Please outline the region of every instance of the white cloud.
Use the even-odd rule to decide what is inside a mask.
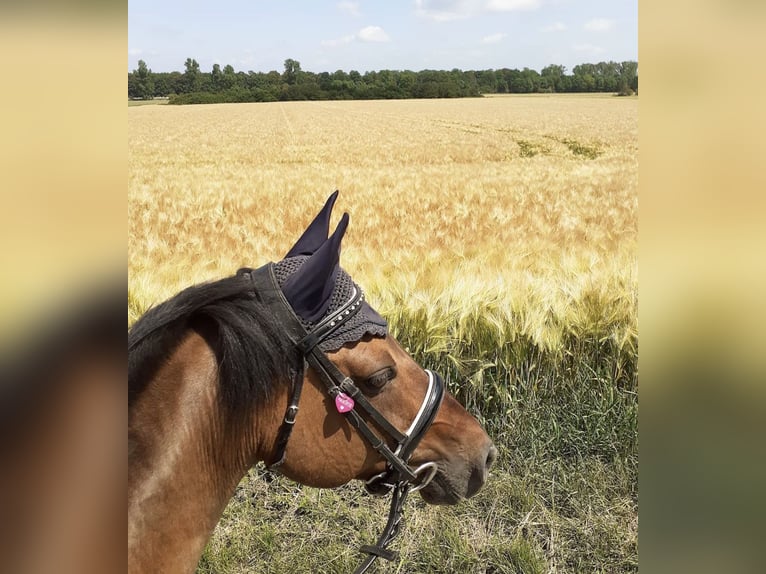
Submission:
[[[143,52],[143,50],[137,48],[133,48],[128,50],[128,54],[132,56],[136,56],[142,54]]]
[[[476,2],[469,0],[415,0],[416,12],[418,16],[437,21],[447,21],[460,19],[468,17],[472,12],[475,7]]]
[[[567,26],[561,22],[556,22],[552,24],[544,27],[541,30],[545,32],[556,32],[563,31],[567,30]]]
[[[541,4],[541,0],[489,0],[486,5],[487,10],[492,11],[503,12],[525,10],[530,10],[538,8]]]
[[[541,4],[543,0],[415,0],[416,15],[436,21],[449,21],[467,18],[489,12],[506,12],[537,9]]]
[[[367,26],[358,31],[357,33],[345,36],[335,39],[321,41],[321,45],[327,47],[336,47],[349,44],[355,41],[370,42],[389,42],[390,38],[386,32],[379,26]]]
[[[571,47],[574,51],[591,55],[597,55],[601,54],[605,51],[602,47],[592,44],[587,43],[583,44],[576,44]]]
[[[584,26],[585,30],[599,32],[607,31],[612,29],[614,22],[611,20],[604,18],[597,18],[587,22]]]
[[[339,10],[348,14],[356,17],[360,16],[359,3],[352,1],[342,1],[337,3],[337,7]]]
[[[356,36],[354,34],[335,39],[321,41],[322,46],[330,47],[334,47],[350,43],[354,40]]]
[[[368,26],[360,29],[357,35],[360,40],[366,42],[386,42],[390,41],[390,38],[382,28],[378,26]]]
[[[481,41],[482,44],[493,44],[499,42],[508,35],[504,33],[496,33],[484,37]]]

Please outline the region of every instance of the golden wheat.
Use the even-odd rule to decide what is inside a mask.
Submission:
[[[360,102],[303,102],[175,107],[155,106],[129,108],[129,284],[133,315],[190,284],[231,274],[239,267],[280,259],[332,190],[341,189],[335,219],[346,209],[352,215],[341,264],[365,287],[382,312],[394,319],[404,310],[423,309],[434,333],[433,346],[446,337],[468,336],[477,309],[482,309],[502,337],[522,333],[544,349],[555,349],[568,334],[597,333],[622,345],[634,345],[637,301],[637,100],[604,96],[515,96],[462,100]]]

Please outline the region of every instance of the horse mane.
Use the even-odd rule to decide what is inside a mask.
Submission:
[[[296,352],[270,311],[261,303],[248,277],[236,275],[219,280],[188,287],[170,299],[148,310],[131,328],[128,335],[128,405],[130,410],[146,388],[152,377],[171,354],[189,330],[196,331],[204,338],[215,354],[219,370],[220,398],[228,414],[242,414],[252,410],[252,403],[268,401],[276,383],[290,384],[289,372],[297,362]]]

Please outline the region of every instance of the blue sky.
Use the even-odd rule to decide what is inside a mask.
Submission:
[[[129,1],[128,70],[134,70],[140,58],[155,72],[183,71],[186,58],[195,58],[203,71],[209,71],[215,63],[232,65],[237,71],[282,71],[285,58],[298,59],[303,70],[311,72],[394,69],[488,69],[529,67],[538,70],[549,64],[562,64],[569,69],[584,62],[638,60],[638,0],[393,0],[389,1],[339,0],[295,1],[263,0],[221,0],[201,2],[194,0],[133,0]]]

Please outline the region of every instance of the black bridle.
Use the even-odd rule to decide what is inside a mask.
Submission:
[[[370,555],[354,573],[363,574],[378,556],[393,561],[398,555],[386,548],[399,532],[404,504],[408,494],[424,488],[433,478],[438,470],[435,462],[427,462],[414,469],[407,463],[435,418],[444,396],[444,383],[439,375],[428,370],[429,383],[425,398],[410,427],[403,433],[387,420],[367,399],[350,377],[343,374],[317,346],[359,311],[364,300],[364,293],[355,285],[351,298],[308,332],[296,315],[279,287],[272,263],[255,270],[242,268],[237,274],[250,278],[257,299],[272,309],[301,356],[300,367],[294,372],[293,389],[283,422],[277,435],[274,460],[267,467],[277,470],[285,461],[287,444],[297,416],[306,366],[313,368],[325,386],[328,394],[334,401],[337,409],[362,436],[386,461],[386,470],[367,481],[366,488],[371,494],[383,496],[392,490],[393,496],[386,527],[375,545],[364,545],[361,550]],[[370,427],[367,420],[374,422],[397,445],[393,448]]]

